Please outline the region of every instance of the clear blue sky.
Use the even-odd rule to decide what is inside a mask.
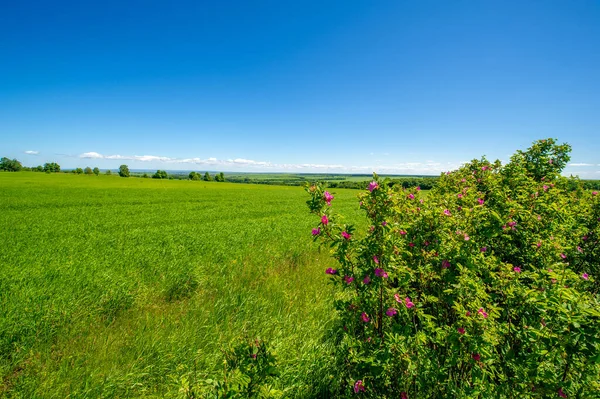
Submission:
[[[572,163],[566,171],[600,179],[600,4],[597,0],[482,1],[280,1],[21,1],[3,2],[0,14],[0,156],[16,157],[28,166],[56,160],[63,168],[83,166],[116,167],[124,162],[132,168],[243,171],[344,171],[436,174],[483,155],[504,160],[538,138],[554,137],[573,146]]]

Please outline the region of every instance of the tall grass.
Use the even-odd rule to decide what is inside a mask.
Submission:
[[[276,383],[291,397],[314,397],[334,387],[333,341],[327,334],[332,323],[331,296],[323,270],[333,264],[326,250],[319,252],[309,238],[312,222],[305,209],[305,196],[301,188],[205,182],[26,173],[0,173],[0,230],[3,234],[0,249],[0,396],[9,398],[176,397],[182,385],[218,375],[221,368],[221,348],[242,337],[259,337],[267,341],[278,357],[281,374]],[[336,200],[344,213],[353,219],[359,218],[354,191],[337,190]]]

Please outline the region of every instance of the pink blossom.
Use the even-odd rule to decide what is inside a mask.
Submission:
[[[577,246],[577,251],[581,253],[583,252],[582,248],[579,246]]]
[[[333,275],[337,274],[337,270],[332,268],[327,268],[326,270],[326,274]]]
[[[312,235],[315,236],[320,234],[321,232],[320,228],[315,228],[313,229],[312,230]]]
[[[560,256],[562,259],[566,259],[568,257],[563,253],[561,253]]]
[[[589,280],[589,275],[587,273],[583,273],[581,277],[585,280]]]
[[[344,280],[347,284],[351,284],[354,280],[354,277],[350,276],[346,276],[348,275],[344,276]]]
[[[477,199],[479,200],[477,200],[480,205],[483,205],[484,204],[484,200],[480,198]]]
[[[324,225],[328,225],[329,221],[328,216],[324,214],[321,219],[321,223]]]
[[[559,388],[558,393],[558,395],[562,398],[567,398],[567,396],[562,389],[563,388]]]
[[[444,215],[449,216],[451,216],[451,212],[447,209],[446,209],[443,211]]]
[[[487,247],[482,247],[481,250],[481,252],[486,252],[487,251]]]
[[[402,393],[401,391],[401,395],[400,399],[408,399],[408,397],[407,393],[403,391]]]
[[[547,185],[543,185],[543,190],[546,192],[547,191],[549,187]]]
[[[554,160],[553,159],[549,159],[548,162],[549,164],[553,164]]]
[[[350,240],[351,236],[350,234],[349,234],[345,231],[344,230],[341,234],[344,239],[349,240]]]
[[[362,312],[361,316],[361,320],[366,323],[370,321],[370,319],[368,315],[364,312]]]
[[[470,237],[466,234],[464,234],[464,239],[465,241],[469,241],[470,239]]]
[[[517,272],[515,273],[519,273],[521,272],[521,268],[517,266],[516,265],[513,269],[513,271]]]
[[[457,330],[459,334],[464,335],[465,333],[465,329],[463,327],[459,327]]]
[[[371,280],[369,276],[366,276],[363,280],[363,284],[367,285],[370,284]]]
[[[386,315],[390,317],[392,317],[396,315],[397,314],[397,310],[394,308],[388,308],[386,312]]]
[[[371,192],[376,189],[378,188],[378,183],[375,181],[373,181],[369,183],[368,190]]]
[[[373,261],[377,264],[379,264],[379,260],[377,256],[375,254],[373,257]]]
[[[383,220],[382,225],[384,228],[387,224],[387,222],[385,221],[384,222]]]
[[[256,359],[257,358],[257,354],[252,354],[249,356],[253,359]]]
[[[414,247],[415,244],[412,242],[411,241],[408,245],[410,246],[408,247]]]
[[[380,268],[376,268],[375,271],[375,275],[378,277],[384,278],[388,278],[388,274],[382,269]]]
[[[449,268],[451,265],[449,261],[447,260],[443,260],[442,263],[442,268],[445,269]]]
[[[401,235],[405,235],[408,233],[406,231],[402,230],[400,230],[399,233]]]
[[[480,361],[480,354],[476,353],[474,353],[473,355],[472,353],[472,358],[476,361]]]
[[[460,199],[464,198],[463,197],[463,194],[460,193],[456,196]]]
[[[394,298],[398,303],[402,303],[402,300],[399,294],[397,292],[395,295],[394,293]]]
[[[325,191],[324,194],[324,198],[328,206],[330,206],[331,205],[331,201],[335,198],[327,191]]]
[[[421,190],[420,186],[417,186],[416,189],[416,191],[420,191]]]
[[[592,194],[593,195],[595,196],[599,194],[598,193],[597,191],[593,191]]]
[[[483,316],[484,318],[488,318],[488,314],[485,312],[483,308],[479,308],[478,313],[479,314]]]
[[[542,221],[540,220],[542,219],[540,215],[538,215],[537,218],[538,221]]]
[[[467,317],[471,316],[471,315],[470,311],[467,311],[466,314]]]
[[[542,244],[542,242],[540,241],[536,244],[538,248],[540,248]]]
[[[488,166],[484,166],[480,169],[483,171],[487,170],[490,168]]]
[[[415,306],[414,304],[409,297],[406,297],[404,301],[405,301],[405,304],[407,308],[411,308]]]
[[[409,199],[414,199],[415,198],[414,194],[410,193],[408,196]]]
[[[466,182],[466,180],[467,179],[463,178],[462,177],[461,182],[465,183],[463,182]]]
[[[354,392],[357,393],[361,392],[365,392],[365,387],[362,380],[357,380],[354,385]]]

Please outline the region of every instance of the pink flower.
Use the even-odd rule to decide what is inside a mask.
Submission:
[[[344,239],[349,240],[350,240],[351,236],[350,234],[349,234],[345,231],[344,230],[341,234]]]
[[[407,393],[403,391],[402,393],[401,391],[401,395],[400,399],[408,399],[408,397]]]
[[[409,199],[414,199],[414,197],[415,199],[414,194],[410,193],[408,196]]]
[[[367,285],[370,284],[371,280],[369,276],[366,276],[363,280],[363,284]]]
[[[361,392],[365,392],[365,387],[362,380],[357,380],[354,385],[354,392],[357,393]]]
[[[379,264],[379,260],[377,256],[375,254],[373,257],[373,261],[377,264]]]
[[[409,245],[409,247],[414,247],[415,244],[412,242],[410,242]]]
[[[485,312],[483,308],[479,308],[478,313],[479,314],[483,316],[484,318],[488,318],[488,314]]]
[[[331,205],[331,201],[335,198],[327,191],[325,191],[324,194],[324,198],[328,206],[330,206]]]
[[[366,323],[370,321],[370,319],[366,313],[364,312],[362,312],[361,316],[361,320]]]
[[[585,280],[589,280],[589,275],[587,273],[583,273],[581,277]]]
[[[332,268],[327,268],[326,270],[326,274],[333,275],[337,274],[337,270]]]
[[[329,221],[328,216],[324,214],[321,219],[321,223],[324,225],[328,225]]]
[[[465,333],[465,329],[463,327],[459,327],[457,330],[459,334],[464,335]]]
[[[388,278],[388,274],[382,269],[380,268],[376,268],[375,271],[375,275],[378,277],[384,278]]]
[[[553,161],[553,159],[549,159],[548,162],[549,164],[553,164],[554,159]]]
[[[480,354],[476,353],[474,353],[473,355],[472,353],[472,358],[476,361],[480,361]]]
[[[563,253],[561,253],[560,256],[562,259],[566,259],[568,257]]]
[[[405,301],[405,304],[407,308],[411,308],[415,306],[414,304],[409,297],[406,297],[404,301]]]
[[[480,198],[477,199],[479,200],[477,200],[480,205],[483,205],[484,204],[484,200]]]
[[[383,220],[382,225],[384,228],[387,224],[387,222],[385,221],[384,222]]]
[[[421,190],[420,186],[417,186],[416,189],[416,191],[420,191]]]
[[[563,388],[559,388],[558,393],[558,395],[562,398],[567,398],[567,396],[562,389]]]
[[[449,261],[447,260],[443,260],[442,263],[442,268],[445,269],[449,268],[451,265]]]
[[[402,230],[400,230],[399,233],[401,235],[405,235],[408,233],[406,231]]]
[[[483,171],[487,170],[490,168],[488,166],[484,166],[480,169]]]
[[[592,194],[594,196],[598,195],[598,192],[597,191],[593,191]]]
[[[396,315],[397,314],[397,310],[394,308],[388,308],[386,312],[386,315],[390,317],[392,317]]]
[[[315,236],[320,234],[321,232],[320,228],[315,228],[313,229],[312,230],[312,235]]]
[[[516,265],[513,269],[514,272],[519,273],[521,272],[521,268],[517,266]]]
[[[460,199],[464,198],[463,197],[463,194],[460,193],[456,196]]]
[[[350,276],[346,276],[348,275],[344,276],[344,280],[347,284],[351,284],[354,280],[354,277]]]
[[[451,214],[449,210],[447,209],[446,209],[443,211],[444,215],[449,216],[451,216]]]
[[[395,295],[394,293],[394,298],[398,303],[402,303],[403,302],[399,294],[397,292]]]
[[[542,244],[542,242],[540,241],[536,244],[538,248],[540,248]]]
[[[463,178],[462,177],[461,182],[465,183],[463,182],[466,182],[466,180],[467,179]]]
[[[547,185],[543,185],[543,190],[546,192],[547,191],[549,187]]]
[[[257,357],[257,354],[251,354],[250,357],[254,359],[258,358]]]
[[[487,251],[487,247],[482,247],[481,250],[481,252],[486,252]]]
[[[375,181],[373,181],[369,183],[368,190],[371,192],[376,189],[378,188],[378,183]]]
[[[577,246],[577,251],[581,253],[583,252],[582,248],[579,246]]]
[[[470,311],[467,311],[466,314],[467,318],[468,317],[471,315]]]
[[[464,236],[464,240],[467,241],[471,240],[470,239],[470,238],[466,233]]]

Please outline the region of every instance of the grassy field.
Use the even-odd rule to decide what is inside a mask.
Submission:
[[[310,229],[316,222],[304,206],[307,197],[301,188],[205,182],[19,172],[0,174],[0,228],[3,236],[0,251],[0,398],[176,397],[184,383],[215,375],[222,367],[220,349],[241,337],[260,337],[269,343],[279,359],[281,387],[288,387],[289,397],[314,397],[327,390],[332,378],[331,340],[326,339],[332,319],[330,289],[323,269],[334,265],[327,252],[311,242]],[[361,219],[353,190],[335,190],[337,208],[350,219]]]

